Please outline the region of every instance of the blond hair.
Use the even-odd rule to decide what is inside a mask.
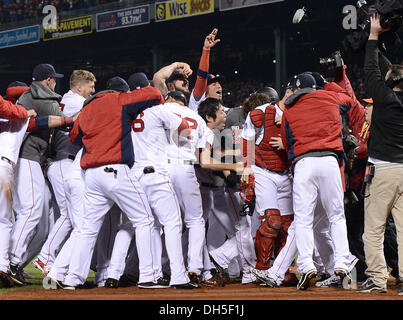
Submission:
[[[91,81],[96,82],[96,78],[95,78],[94,74],[86,70],[74,70],[71,75],[70,78],[70,88],[73,88],[80,83],[85,82],[89,82]]]

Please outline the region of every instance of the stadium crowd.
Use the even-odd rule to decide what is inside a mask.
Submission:
[[[83,9],[111,2],[115,2],[119,0],[0,0],[0,24],[6,24],[12,22],[21,21],[29,19],[34,19],[43,16],[42,10],[47,5],[51,5],[55,6],[58,12],[69,11],[79,9]]]

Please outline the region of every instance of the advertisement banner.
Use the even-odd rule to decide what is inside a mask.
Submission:
[[[111,30],[121,28],[129,27],[137,25],[146,24],[150,23],[150,6],[148,5],[141,6],[112,11],[100,13],[96,15],[97,21],[96,28],[98,32]]]
[[[39,25],[37,25],[26,27],[15,29],[0,32],[0,48],[4,48],[22,45],[38,42],[40,41],[40,28]]]
[[[270,3],[280,2],[284,2],[286,0],[219,0],[219,10],[222,11],[237,9],[247,7],[259,5],[262,5]]]
[[[157,22],[187,17],[204,14],[213,13],[214,11],[214,0],[171,0],[173,1],[160,2],[155,4],[155,21]]]
[[[51,28],[47,29],[43,29],[43,41],[51,40],[60,39],[68,37],[77,36],[92,33],[92,15],[86,16],[78,17],[62,20],[58,24],[56,29]]]

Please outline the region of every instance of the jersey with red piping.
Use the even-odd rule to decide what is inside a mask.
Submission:
[[[134,161],[134,152],[131,134],[132,128],[131,124],[138,114],[147,108],[164,102],[163,98],[159,90],[151,86],[128,93],[116,92],[102,92],[98,94],[84,106],[74,125],[70,134],[70,138],[72,142],[79,145],[83,144],[83,155],[80,164],[83,170],[109,164],[125,164],[132,168]]]

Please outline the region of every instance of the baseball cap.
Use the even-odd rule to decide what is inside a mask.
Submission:
[[[106,88],[108,90],[113,90],[122,92],[126,92],[130,90],[128,83],[122,78],[118,76],[116,76],[111,78],[107,81]]]
[[[366,98],[361,100],[363,100],[363,101],[369,104],[373,104],[373,99],[371,98]]]
[[[225,79],[225,77],[221,75],[217,74],[217,75],[210,74],[208,75],[207,86],[213,83],[218,82],[222,85]]]
[[[35,81],[41,81],[48,78],[63,78],[64,76],[63,74],[57,73],[56,72],[54,67],[50,64],[39,64],[33,69],[32,76],[32,80]]]
[[[165,82],[166,84],[178,79],[184,79],[185,77],[180,71],[176,70],[174,70],[171,74],[166,80]]]
[[[311,75],[307,73],[303,73],[294,77],[286,87],[288,89],[294,90],[297,89],[311,88],[316,89],[316,83],[315,78]]]
[[[132,90],[143,88],[146,87],[150,84],[151,84],[144,72],[138,72],[140,73],[135,73],[130,76],[128,80],[128,83],[131,91]]]
[[[172,91],[168,93],[165,99],[166,100],[170,97],[172,97],[183,102],[186,106],[187,104],[187,99],[183,92],[179,91]]]

